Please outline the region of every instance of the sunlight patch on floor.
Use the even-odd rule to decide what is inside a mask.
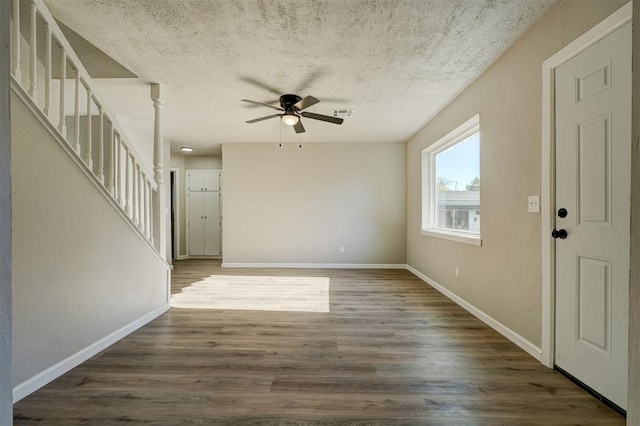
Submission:
[[[329,312],[329,299],[330,279],[326,277],[287,277],[265,276],[236,276],[214,275],[183,288],[180,293],[172,295],[171,306],[175,308],[204,309],[266,310],[272,311]]]

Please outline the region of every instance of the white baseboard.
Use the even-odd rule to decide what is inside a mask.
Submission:
[[[247,263],[223,262],[221,266],[224,268],[288,268],[311,269],[406,269],[406,264],[362,264],[340,263]]]
[[[446,288],[409,265],[406,265],[406,269],[466,310],[518,346],[537,360],[541,362],[542,356],[542,352],[541,348],[537,346],[505,325],[485,313]]]
[[[170,304],[165,304],[119,329],[72,355],[19,384],[13,388],[13,402],[15,403],[30,394],[72,369],[89,359],[116,342],[159,316],[169,310]]]

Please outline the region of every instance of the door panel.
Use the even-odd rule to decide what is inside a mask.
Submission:
[[[187,174],[187,191],[203,191],[205,186],[204,173],[203,171],[188,171]]]
[[[577,291],[578,297],[578,338],[582,343],[590,346],[608,356],[611,354],[610,346],[611,326],[611,261],[579,256],[578,261],[578,287]]]
[[[205,255],[204,220],[204,192],[192,192],[188,194],[189,212],[189,223],[188,227],[189,237],[189,255]]]
[[[558,68],[556,74],[556,209],[565,208],[568,213],[565,218],[556,217],[556,228],[567,230],[567,239],[556,239],[556,364],[624,409],[627,404],[627,380],[629,247],[631,120],[631,23],[620,28]]]
[[[219,192],[207,192],[202,194],[204,198],[204,209],[205,213],[204,230],[204,255],[220,255],[220,221],[219,217],[220,207],[220,199]]]
[[[610,226],[609,215],[611,199],[611,180],[610,176],[611,170],[611,137],[608,130],[611,121],[608,115],[588,123],[580,124],[578,131],[578,151],[579,155],[578,164],[579,169],[578,178],[578,186],[579,190],[578,199],[578,217],[580,226]]]
[[[219,191],[220,187],[220,172],[214,171],[205,171],[204,174],[204,190],[209,191]]]
[[[577,101],[580,102],[585,100],[601,92],[610,89],[611,61],[604,61],[604,64],[593,71],[577,78],[578,89],[577,92]]]

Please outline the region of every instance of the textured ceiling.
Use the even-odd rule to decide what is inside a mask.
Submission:
[[[299,140],[291,128],[282,126],[277,119],[246,125],[244,121],[276,112],[264,107],[256,107],[239,101],[244,98],[265,102],[275,101],[281,93],[312,95],[320,99],[309,111],[329,115],[334,108],[352,108],[355,113],[340,126],[306,119],[302,142],[397,142],[407,140],[483,71],[512,43],[555,4],[557,0],[385,0],[75,0],[45,0],[53,15],[72,30],[139,77],[140,81],[110,80],[107,85],[118,115],[147,128],[146,118],[152,115],[147,82],[159,82],[167,87],[165,107],[165,135],[171,140],[173,149],[182,145],[193,145],[201,154],[219,152],[221,142],[266,142]]]

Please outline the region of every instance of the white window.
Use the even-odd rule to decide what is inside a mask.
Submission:
[[[422,170],[423,174],[422,187],[423,204],[422,209],[422,234],[481,246],[480,229],[480,141],[479,114],[472,118],[427,148],[422,153]]]

